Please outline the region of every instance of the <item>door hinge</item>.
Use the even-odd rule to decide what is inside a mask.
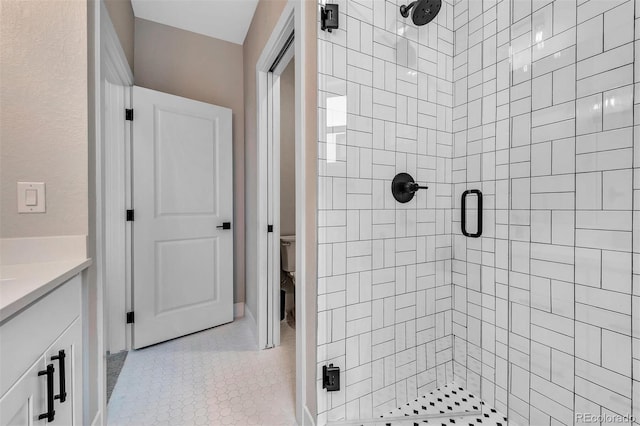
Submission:
[[[267,228],[267,232],[269,233],[273,232],[273,225],[268,225]]]
[[[134,323],[134,312],[132,311],[126,313],[126,322],[127,324],[131,324]]]
[[[333,29],[339,29],[339,8],[338,4],[332,4],[326,3],[321,9],[321,30],[331,33]]]
[[[132,209],[128,209],[130,210],[126,210],[126,221],[134,221],[134,210]]]
[[[125,109],[125,119],[128,121],[133,121],[133,109]]]

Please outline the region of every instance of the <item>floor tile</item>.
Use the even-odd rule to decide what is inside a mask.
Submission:
[[[108,405],[108,424],[112,426],[172,425],[295,425],[295,330],[281,322],[281,346],[267,350],[258,351],[247,318],[240,318],[232,323],[129,353]]]

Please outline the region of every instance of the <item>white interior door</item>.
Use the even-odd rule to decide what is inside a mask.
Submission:
[[[233,317],[233,236],[231,229],[222,229],[224,221],[230,223],[232,218],[232,114],[230,109],[220,107],[134,86],[133,93],[134,116],[133,127],[133,203],[135,214],[133,228],[134,312],[134,348],[139,348],[232,321]]]

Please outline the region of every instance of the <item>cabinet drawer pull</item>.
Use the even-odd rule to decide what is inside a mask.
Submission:
[[[65,361],[66,355],[64,350],[59,350],[58,355],[51,356],[51,360],[59,360],[59,394],[55,395],[55,399],[58,399],[63,404],[66,400],[66,396],[67,396],[66,392],[65,373]]]
[[[49,423],[54,421],[55,414],[54,405],[54,384],[53,379],[54,369],[53,364],[47,364],[46,370],[38,371],[38,376],[46,375],[47,395],[47,412],[43,414],[40,414],[38,418],[39,420],[46,419]]]

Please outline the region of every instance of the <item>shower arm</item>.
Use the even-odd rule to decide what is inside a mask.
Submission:
[[[400,12],[403,17],[406,18],[408,17],[411,9],[415,6],[416,2],[415,0],[407,5],[401,5],[400,8]]]

